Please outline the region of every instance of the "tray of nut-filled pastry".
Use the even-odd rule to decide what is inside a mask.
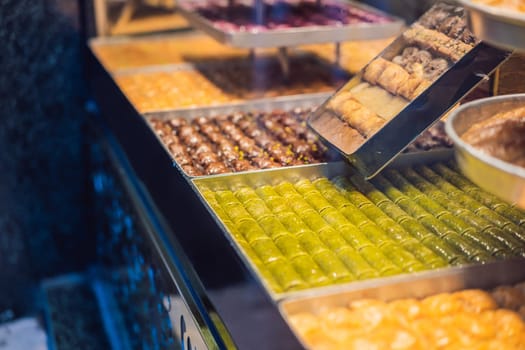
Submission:
[[[201,62],[147,67],[114,72],[113,77],[122,91],[140,113],[172,109],[209,106],[265,98],[335,91],[350,78],[351,74],[313,54],[293,52],[289,57],[289,71],[287,76],[283,73],[278,57],[274,55],[263,55],[252,58],[240,57],[218,58]]]
[[[522,349],[525,345],[525,260],[519,259],[481,265],[447,269],[410,278],[398,278],[387,283],[373,282],[352,289],[346,288],[315,296],[305,296],[281,302],[279,309],[305,348],[310,349],[445,349]]]
[[[521,0],[460,0],[460,3],[468,9],[469,13],[469,22],[472,32],[479,38],[496,46],[523,51],[525,50],[525,3]]]
[[[227,104],[222,106],[184,109],[146,113],[145,118],[167,153],[171,155],[180,170],[188,177],[204,176],[320,163],[341,160],[339,153],[323,144],[319,138],[306,124],[307,116],[328,97],[325,93],[257,100],[247,103]],[[403,152],[421,158],[423,153],[427,159],[449,159],[452,155],[452,142],[445,132],[444,122],[440,121],[421,135]]]
[[[235,248],[239,256],[274,300],[331,289],[340,286],[357,286],[369,280],[389,280],[397,276],[418,275],[431,271],[514,258],[525,257],[525,213],[485,192],[462,176],[451,161],[431,161],[419,154],[401,156],[378,176],[368,182],[344,161],[194,178],[191,182],[222,232]]]
[[[366,5],[351,1],[327,0],[318,1],[312,0],[268,1],[215,1],[190,0],[179,2],[179,8],[181,12],[193,26],[204,31],[217,40],[232,46],[245,48],[282,47],[317,43],[384,38],[389,37],[399,32],[404,25],[403,20]]]
[[[308,124],[324,139],[333,145],[366,177],[372,177],[378,172],[421,133],[432,125],[450,109],[500,64],[506,60],[510,53],[481,43],[475,38],[466,26],[465,10],[455,4],[443,2],[435,5],[362,70],[312,114]]]
[[[238,172],[317,163],[333,160],[340,158],[337,152],[330,151],[306,125],[306,119],[309,113],[327,97],[327,93],[319,93],[254,101],[247,103],[229,104],[217,107],[181,109],[172,111],[145,113],[149,125],[185,175],[192,177]]]

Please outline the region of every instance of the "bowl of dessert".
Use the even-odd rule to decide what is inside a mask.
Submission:
[[[461,106],[451,114],[446,123],[446,131],[455,144],[455,155],[458,165],[463,173],[475,183],[486,190],[525,210],[525,94],[515,94],[492,97],[473,101]]]

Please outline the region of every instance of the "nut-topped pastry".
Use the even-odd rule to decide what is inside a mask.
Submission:
[[[191,120],[177,117],[163,120],[155,118],[150,120],[151,125],[175,159],[190,176],[207,175],[272,168],[283,166],[310,164],[325,161],[332,157],[327,154],[327,149],[306,125],[305,120],[311,109],[296,108],[291,111],[275,110],[271,112],[238,112],[212,117],[198,117]]]

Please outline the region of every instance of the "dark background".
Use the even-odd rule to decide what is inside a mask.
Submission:
[[[81,40],[77,2],[73,0],[2,0],[0,7],[0,233],[0,312],[10,309],[17,315],[30,309],[36,298],[32,295],[36,281],[45,277],[82,268],[92,255],[87,230],[86,213],[86,174],[82,131],[86,118],[84,110],[86,92],[82,70]]]

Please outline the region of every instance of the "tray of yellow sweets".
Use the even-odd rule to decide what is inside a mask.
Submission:
[[[460,174],[453,163],[441,162],[430,164],[428,160],[417,162],[418,154],[410,162],[404,158],[371,181],[367,181],[344,163],[334,163],[300,166],[291,168],[254,171],[232,175],[219,175],[193,179],[192,182],[225,235],[234,244],[240,256],[274,300],[344,285],[358,285],[364,281],[390,278],[399,276],[425,273],[430,270],[489,262],[525,256],[525,213],[479,189]]]

